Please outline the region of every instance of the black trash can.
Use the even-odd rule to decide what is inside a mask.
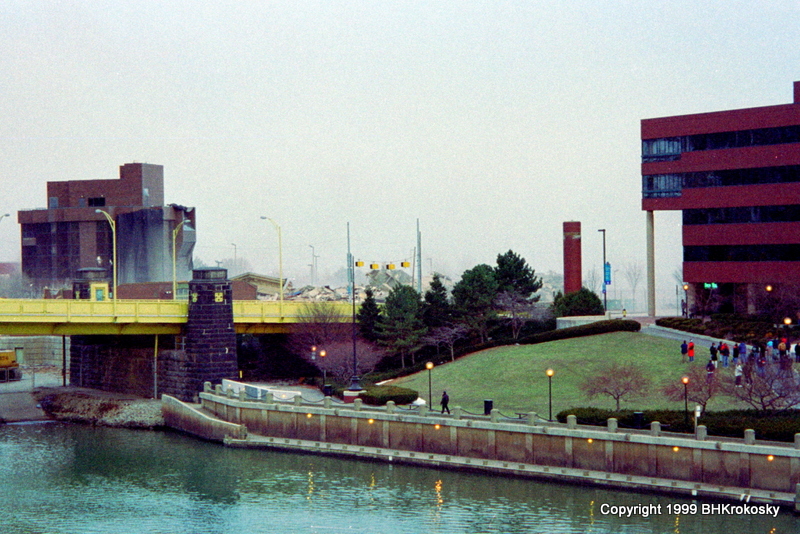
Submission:
[[[332,385],[328,384],[324,384],[322,390],[324,396],[329,397],[333,395],[333,389]]]
[[[640,412],[634,412],[633,415],[633,424],[634,428],[638,429],[642,429],[644,425],[644,413],[639,411]]]
[[[484,415],[490,415],[493,408],[493,400],[484,400]]]

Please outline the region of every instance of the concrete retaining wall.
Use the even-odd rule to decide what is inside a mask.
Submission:
[[[209,440],[223,442],[225,438],[246,439],[248,430],[245,426],[219,420],[209,416],[196,408],[175,398],[168,395],[162,395],[162,412],[166,426]]]
[[[249,401],[211,391],[210,384],[200,396],[203,408],[225,420],[243,425],[253,434],[282,438],[471,458],[503,462],[606,473],[618,476],[671,480],[685,488],[694,484],[718,487],[721,492],[746,495],[762,492],[767,497],[786,503],[794,500],[800,477],[800,438],[794,445],[771,442],[748,443],[743,440],[702,440],[677,434],[664,435],[655,424],[650,432],[618,430],[612,420],[608,428],[579,427],[575,424],[532,424],[533,419],[500,421],[496,413],[490,418],[462,418],[458,409],[450,418],[423,409],[420,413],[399,410],[390,405],[386,410],[365,409],[358,400],[353,406],[333,405],[328,398],[324,406],[275,403],[271,397],[261,401]]]

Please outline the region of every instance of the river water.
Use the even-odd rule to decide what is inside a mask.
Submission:
[[[263,450],[232,449],[173,432],[134,431],[53,423],[0,426],[0,532],[5,534],[156,533],[506,533],[683,533],[772,534],[800,532],[800,519],[784,511],[774,517],[766,515],[744,516],[719,513],[669,514],[668,506],[700,504],[687,499],[433,469]],[[603,514],[608,506],[661,506],[661,512],[645,517],[641,508],[629,518]]]

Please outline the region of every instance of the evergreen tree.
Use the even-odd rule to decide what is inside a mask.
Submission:
[[[542,286],[542,282],[540,278],[536,277],[535,272],[527,263],[525,259],[511,250],[503,254],[498,254],[497,259],[497,265],[494,270],[497,279],[499,292],[513,292],[526,299],[530,298],[532,294],[539,290]]]
[[[379,339],[378,329],[378,325],[380,318],[381,312],[374,297],[374,292],[370,289],[365,289],[366,297],[358,311],[357,318],[360,333],[363,339],[371,342],[375,342]]]
[[[451,322],[452,318],[452,308],[449,301],[447,289],[442,282],[439,274],[435,273],[431,282],[430,287],[425,293],[425,305],[423,313],[423,320],[426,326],[433,328],[443,326]]]
[[[593,292],[585,287],[583,287],[578,291],[564,295],[560,292],[556,295],[552,306],[553,310],[553,314],[557,317],[595,315],[600,315],[604,314],[604,309],[603,304],[599,297]]]
[[[422,337],[428,332],[422,320],[422,308],[419,293],[409,286],[398,286],[390,292],[386,300],[383,311],[378,323],[379,343],[387,348],[389,353],[400,358],[402,368],[406,366],[406,356],[411,355],[413,364],[413,354],[423,346]]]
[[[488,336],[488,322],[496,316],[492,305],[498,293],[499,285],[494,270],[489,265],[481,264],[463,273],[460,281],[454,285],[452,293],[454,307],[462,322],[479,334],[481,342],[485,342]]]

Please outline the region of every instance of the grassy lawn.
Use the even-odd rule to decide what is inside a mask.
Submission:
[[[548,380],[545,372],[548,367],[556,371],[552,380],[553,400],[553,415],[569,407],[586,406],[615,409],[615,402],[609,397],[598,397],[590,401],[580,388],[584,378],[611,361],[640,365],[654,384],[647,397],[630,402],[623,402],[620,408],[637,410],[662,408],[683,409],[683,402],[668,402],[660,392],[662,384],[668,381],[679,381],[690,365],[705,366],[708,355],[701,349],[692,365],[681,363],[679,342],[634,332],[619,332],[532,345],[500,347],[468,355],[450,363],[440,365],[431,370],[433,407],[438,409],[442,391],[447,389],[451,407],[459,406],[472,413],[483,413],[483,399],[493,399],[495,408],[505,415],[513,417],[515,412],[536,412],[546,418],[548,414]],[[395,380],[391,384],[415,389],[427,401],[428,391],[428,370]],[[713,398],[708,407],[709,411],[736,408],[727,397]],[[720,373],[732,374],[734,370],[720,368]]]

